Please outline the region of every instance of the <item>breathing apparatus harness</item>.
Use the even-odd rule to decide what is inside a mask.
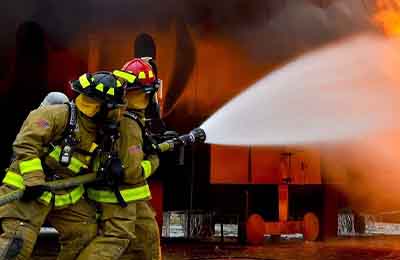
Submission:
[[[91,156],[97,151],[95,150],[90,152],[76,147],[79,143],[80,139],[76,138],[76,132],[78,128],[77,116],[78,112],[76,105],[74,102],[63,103],[68,106],[68,119],[67,124],[60,138],[57,140],[49,144],[49,150],[44,157],[45,157],[52,153],[55,149],[59,148],[60,150],[58,161],[59,165],[65,167],[69,166],[73,157],[74,152],[87,156]],[[58,179],[60,178],[54,173],[54,169],[49,168],[45,162],[43,166],[46,170],[45,171],[47,178],[51,180]],[[75,174],[79,175],[86,173],[90,169],[82,168],[81,167],[80,172]],[[46,161],[42,158],[42,162]]]
[[[94,183],[94,186],[105,186],[111,189],[114,193],[118,202],[121,207],[126,207],[127,204],[120,192],[119,187],[123,182],[124,176],[124,166],[121,161],[118,154],[118,149],[116,146],[117,139],[120,137],[119,128],[119,122],[111,120],[104,123],[103,127],[99,131],[99,135],[100,139],[99,146],[97,150],[97,155],[99,159],[97,173],[97,179],[99,180]]]
[[[69,105],[68,106],[69,112],[69,118],[67,126],[64,132],[62,141],[61,142],[61,152],[59,160],[60,165],[64,166],[65,167],[69,165],[71,161],[74,146],[79,143],[78,142],[78,141],[75,137],[75,131],[77,127],[77,109],[75,103],[71,102],[65,104]]]
[[[157,145],[158,143],[155,135],[151,133],[147,127],[142,122],[137,114],[132,110],[128,110],[124,112],[124,117],[128,118],[134,121],[138,124],[140,128],[142,133],[143,143],[143,152],[146,154],[152,154],[160,152]]]
[[[88,152],[80,149],[78,152],[86,155],[90,155],[99,159],[98,164],[96,181],[92,184],[96,186],[99,185],[109,187],[114,193],[121,207],[126,207],[127,205],[122,196],[119,190],[119,185],[122,184],[124,175],[124,167],[118,155],[116,144],[117,139],[120,137],[119,130],[119,123],[113,120],[107,120],[102,126],[99,131],[99,141],[98,139],[99,146],[92,152]],[[73,152],[77,150],[74,146],[78,145],[78,141],[75,136],[75,130],[77,127],[77,110],[76,105],[72,102],[67,103],[69,108],[69,116],[68,123],[63,135],[61,142],[61,152],[59,162],[62,166],[68,166],[71,160]]]

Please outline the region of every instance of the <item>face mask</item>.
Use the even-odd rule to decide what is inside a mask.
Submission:
[[[145,93],[141,90],[130,90],[132,91],[128,91],[126,96],[128,103],[128,108],[131,109],[142,110],[146,108],[148,106],[149,102],[149,95]]]
[[[100,110],[101,105],[100,102],[97,101],[93,99],[82,94],[81,94],[76,98],[75,102],[77,107],[82,113],[91,118],[95,116]]]

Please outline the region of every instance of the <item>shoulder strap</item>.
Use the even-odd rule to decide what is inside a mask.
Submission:
[[[77,124],[77,110],[76,105],[72,102],[68,102],[64,104],[66,104],[68,108],[68,121],[66,126],[61,136],[62,137],[55,142],[58,143],[63,140],[70,134],[71,134],[75,131]]]
[[[61,142],[61,152],[59,162],[61,165],[65,166],[69,165],[71,160],[74,147],[76,144],[75,133],[74,133],[76,128],[77,122],[77,112],[75,104],[73,102],[69,102],[68,104],[67,102],[69,109],[69,117],[68,124],[65,131],[65,136],[63,136],[63,138]]]
[[[69,126],[67,126],[73,130],[71,131],[74,131],[76,127],[77,123],[77,110],[76,106],[74,102],[69,102],[67,103],[70,109],[69,118]]]
[[[126,111],[124,114],[124,116],[133,120],[138,124],[141,129],[143,141],[143,151],[146,153],[152,153],[155,151],[156,151],[154,147],[157,145],[157,141],[154,138],[151,133],[142,122],[136,113],[133,112],[135,111]]]
[[[144,125],[140,119],[137,114],[132,111],[125,111],[124,116],[125,117],[129,118],[133,120],[138,124],[141,129],[142,133],[142,134],[143,139],[146,135],[146,129]]]
[[[60,137],[60,138],[49,144],[50,148],[50,150],[44,155],[46,156],[58,145],[62,146],[61,147],[61,151],[60,162],[61,163],[63,155],[61,154],[70,153],[66,156],[69,157],[67,161],[69,162],[71,155],[71,149],[74,144],[75,139],[74,138],[74,132],[76,128],[77,124],[77,110],[76,105],[72,102],[71,101],[63,104],[66,104],[68,108],[68,119],[67,124],[63,132]],[[61,164],[67,164],[67,162],[63,163]]]

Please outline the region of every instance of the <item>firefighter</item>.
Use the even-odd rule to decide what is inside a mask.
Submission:
[[[118,188],[126,205],[121,205],[114,192],[106,187],[97,186],[88,189],[88,197],[97,203],[101,211],[99,229],[99,234],[83,251],[77,259],[118,259],[123,258],[147,260],[157,260],[161,258],[160,245],[160,237],[157,223],[155,219],[155,214],[148,202],[151,197],[150,190],[146,180],[158,167],[159,161],[158,156],[154,153],[145,154],[143,150],[145,133],[144,128],[144,118],[145,110],[156,91],[158,86],[158,82],[150,64],[144,60],[137,58],[126,63],[121,70],[114,71],[115,75],[127,82],[126,88],[127,92],[127,109],[121,122],[120,129],[120,143],[119,148],[121,161],[125,166],[125,173],[124,184]]]
[[[91,159],[96,147],[96,137],[98,128],[105,122],[118,116],[119,111],[125,111],[125,90],[121,83],[109,72],[98,72],[93,74],[87,73],[70,83],[72,89],[79,93],[74,102],[48,106],[44,105],[30,112],[23,124],[13,144],[13,159],[0,188],[0,194],[6,194],[17,189],[24,189],[24,196],[19,200],[0,207],[0,221],[2,233],[0,237],[0,259],[29,259],[36,241],[40,228],[46,220],[59,231],[61,248],[58,259],[75,259],[79,252],[97,235],[97,229],[95,208],[83,198],[85,188],[81,185],[61,191],[51,192],[42,189],[40,185],[49,180],[65,179],[71,176],[90,172]]]
[[[133,120],[132,115],[136,115],[136,118],[140,121],[136,123],[141,127],[142,135],[145,135],[144,131],[145,125],[145,113],[151,107],[152,116],[158,116],[158,120],[159,114],[155,115],[154,112],[159,113],[156,93],[160,86],[160,81],[157,76],[157,69],[155,63],[148,57],[140,59],[134,59],[128,62],[123,66],[122,71],[138,75],[138,78],[132,83],[127,85],[127,98],[128,102],[127,113],[131,115],[129,119]],[[130,259],[134,258],[146,260],[157,260],[161,259],[161,251],[159,227],[155,217],[155,213],[148,201],[137,203],[135,231],[136,235],[136,242],[132,243],[121,259]],[[156,170],[159,162],[154,150],[148,147],[152,143],[143,141],[148,149],[144,149],[148,159],[151,163],[152,167],[145,176],[147,180]]]

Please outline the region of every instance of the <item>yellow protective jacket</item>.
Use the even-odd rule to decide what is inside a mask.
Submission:
[[[14,159],[9,168],[3,182],[9,186],[20,189],[24,189],[25,185],[31,186],[43,183],[47,176],[59,178],[64,178],[73,176],[87,169],[90,162],[90,156],[87,154],[91,152],[95,149],[96,128],[95,124],[90,121],[77,110],[77,126],[75,130],[75,136],[78,141],[74,147],[77,151],[73,152],[71,161],[68,166],[61,166],[58,162],[60,156],[61,148],[57,146],[57,142],[61,141],[69,119],[69,109],[67,104],[58,105],[44,106],[30,112],[23,124],[13,144]],[[63,191],[58,191],[54,194],[49,192],[44,192],[40,199],[43,203],[48,204],[54,199],[54,206],[61,207],[67,206],[76,202],[81,198],[84,192],[83,185]]]
[[[142,130],[138,123],[130,118],[124,116],[120,123],[120,136],[117,142],[118,154],[124,166],[124,184],[120,186],[120,192],[125,201],[128,202],[143,200],[147,200],[151,198],[151,194],[146,179],[153,174],[159,165],[159,159],[157,155],[150,155],[146,156],[142,150],[143,144]],[[103,203],[118,203],[117,199],[113,191],[106,187],[93,187],[88,189],[88,194],[89,198],[95,201]],[[144,112],[136,112],[141,118],[144,124]]]

